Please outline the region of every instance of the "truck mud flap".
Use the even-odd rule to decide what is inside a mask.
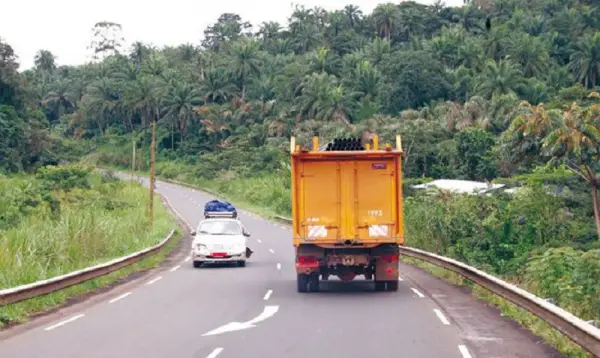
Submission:
[[[247,246],[246,251],[246,258],[250,258],[251,254],[252,256],[253,251],[249,248]]]

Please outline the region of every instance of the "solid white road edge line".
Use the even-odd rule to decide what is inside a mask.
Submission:
[[[447,319],[439,309],[434,309],[434,311],[437,316],[442,322],[445,325],[450,325],[450,323]]]
[[[178,265],[174,267],[169,270],[170,272],[174,272],[175,271],[181,267],[181,265]]]
[[[276,266],[277,268],[277,270],[281,270],[281,263],[278,262]]]
[[[420,298],[426,297],[421,293],[421,292],[414,288],[411,288],[412,291]]]
[[[458,348],[461,353],[463,357],[464,358],[472,358],[472,357],[469,352],[466,346],[464,345],[459,345]]]
[[[273,249],[269,249],[269,252],[273,254],[275,253]]]
[[[264,296],[263,300],[264,298],[264,300],[268,300],[273,292],[273,290],[268,290]]]
[[[206,357],[209,358],[215,358],[225,349],[221,348],[216,348]]]
[[[147,282],[147,285],[150,285],[160,280],[161,278],[162,280],[162,276],[159,276]]]
[[[86,316],[83,314],[79,314],[68,319],[55,324],[48,327],[43,330],[48,331],[49,331],[64,325],[74,321],[80,318]]]
[[[132,294],[132,292],[128,292],[126,293],[121,295],[109,301],[110,305],[111,304],[120,300]]]

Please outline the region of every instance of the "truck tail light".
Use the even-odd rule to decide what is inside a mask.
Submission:
[[[304,268],[308,268],[319,267],[319,265],[318,261],[316,257],[310,256],[298,256],[296,264],[297,267]]]
[[[391,255],[385,255],[381,256],[381,259],[387,262],[397,262],[399,259],[399,255],[397,254],[393,254]]]

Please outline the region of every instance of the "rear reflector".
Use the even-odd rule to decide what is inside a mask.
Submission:
[[[216,257],[223,257],[227,256],[227,253],[224,253],[216,252],[211,254],[213,255],[211,256]]]

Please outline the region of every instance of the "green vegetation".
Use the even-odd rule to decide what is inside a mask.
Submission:
[[[273,22],[262,23],[256,32],[236,14],[223,14],[205,32],[201,47],[190,44],[160,49],[136,42],[128,52],[121,49],[117,35],[119,24],[96,23],[98,61],[76,67],[58,66],[52,53],[41,49],[33,69],[20,73],[10,45],[0,42],[0,134],[9,141],[0,143],[0,166],[4,171],[33,170],[39,166],[85,156],[86,162],[131,169],[134,144],[136,170],[149,170],[150,123],[157,121],[158,175],[213,189],[231,199],[273,213],[290,214],[288,137],[295,134],[300,144],[309,145],[313,134],[330,141],[333,137],[376,133],[384,141],[392,141],[396,132],[403,136],[407,243],[456,258],[514,282],[589,320],[600,318],[598,255],[600,231],[600,97],[600,5],[596,2],[580,0],[474,0],[461,7],[428,6],[409,1],[379,5],[371,14],[363,14],[355,5],[333,12],[295,7],[286,26]],[[441,178],[502,182],[518,189],[514,195],[497,193],[487,196],[463,196],[442,192],[427,196],[410,188],[410,184]]]
[[[12,287],[45,279],[108,261],[148,247],[161,241],[176,224],[165,207],[158,205],[154,225],[151,229],[147,213],[147,189],[93,172],[91,168],[74,165],[64,166],[48,166],[39,168],[34,175],[20,175],[0,176],[0,289]],[[78,294],[97,286],[109,283],[122,276],[123,271],[105,278],[44,297],[36,298],[0,309],[0,320],[3,324],[22,320],[27,313],[33,313],[65,301],[71,294]],[[149,261],[137,268],[148,266]]]

